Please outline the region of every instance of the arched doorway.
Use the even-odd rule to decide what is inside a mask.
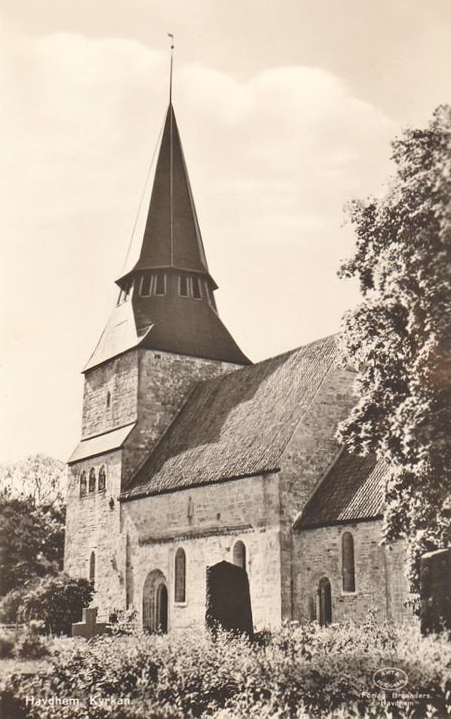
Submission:
[[[320,581],[318,586],[319,622],[321,626],[325,626],[331,623],[332,619],[332,610],[331,587],[330,582],[327,577],[323,577]]]
[[[159,631],[165,633],[168,631],[168,595],[165,575],[158,569],[152,571],[148,574],[143,586],[142,605],[142,616],[143,630],[149,632],[154,632]]]

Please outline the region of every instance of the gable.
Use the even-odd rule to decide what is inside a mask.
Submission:
[[[295,529],[301,529],[381,517],[383,509],[383,492],[384,482],[387,472],[387,467],[372,455],[364,457],[354,456],[343,450],[296,519],[294,525]]]

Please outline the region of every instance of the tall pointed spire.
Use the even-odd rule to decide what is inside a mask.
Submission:
[[[219,318],[214,297],[217,286],[209,272],[182,145],[172,102],[172,41],[169,101],[156,167],[147,218],[138,259],[132,267],[116,281],[121,289],[117,306],[86,369],[94,366],[134,346],[242,364],[250,363]]]

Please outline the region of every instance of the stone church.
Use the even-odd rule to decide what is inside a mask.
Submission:
[[[353,373],[338,365],[336,337],[328,337],[255,364],[246,357],[220,319],[215,300],[217,286],[209,270],[172,101],[168,107],[139,257],[134,265],[116,281],[120,292],[115,308],[85,369],[82,436],[69,461],[65,568],[71,575],[89,578],[95,587],[94,602],[103,621],[116,609],[134,608],[144,629],[171,631],[194,624],[204,626],[207,589],[207,568],[223,562],[240,566],[247,574],[255,629],[277,627],[284,619],[325,623],[364,618],[372,607],[380,619],[401,620],[408,589],[403,574],[402,546],[381,546],[382,483],[385,469],[372,458],[352,458],[335,441],[336,426],[352,408]]]

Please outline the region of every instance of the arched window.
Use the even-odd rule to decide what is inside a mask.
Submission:
[[[246,569],[246,548],[244,544],[240,539],[235,544],[233,548],[233,564],[237,565],[243,569]]]
[[[104,465],[100,469],[99,473],[98,484],[98,491],[105,491],[106,485],[106,469]]]
[[[175,554],[175,579],[174,586],[175,588],[174,599],[176,603],[181,603],[186,601],[186,558],[185,551],[180,547]]]
[[[106,403],[106,407],[109,408],[110,408],[111,400],[111,393],[109,390],[107,393]]]
[[[96,476],[94,467],[91,467],[89,474],[89,484],[88,488],[90,493],[94,492],[96,487]]]
[[[86,472],[83,470],[80,475],[80,497],[82,497],[86,495],[87,491],[87,483]]]
[[[94,587],[95,583],[95,553],[96,552],[92,551],[90,556],[89,567],[89,580],[92,586]]]
[[[345,532],[342,537],[342,569],[343,591],[348,592],[355,592],[355,573],[354,550],[354,543],[352,534],[349,532]]]

